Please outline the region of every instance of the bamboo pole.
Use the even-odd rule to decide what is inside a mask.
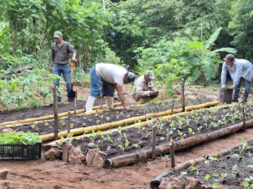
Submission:
[[[58,112],[58,108],[57,97],[56,90],[56,86],[54,86],[53,91],[54,105],[53,103],[54,113],[54,138],[55,140],[58,139],[58,131],[59,127]]]
[[[160,121],[164,121],[172,118],[179,115],[185,115],[189,113],[187,112],[183,112],[178,114],[170,115],[171,111],[169,110],[167,111],[158,113],[148,114],[145,116],[133,117],[131,118],[109,123],[99,125],[95,125],[83,128],[79,128],[73,129],[70,131],[73,135],[73,136],[77,135],[81,135],[85,133],[90,133],[93,131],[103,130],[110,129],[120,126],[124,125],[128,125],[132,123],[134,123],[140,120],[143,121],[149,119],[153,117],[159,117],[163,116]],[[214,105],[219,102],[217,100],[216,102],[212,102],[201,104],[202,105],[192,106],[186,107],[186,110],[189,111],[205,107],[209,107]],[[53,140],[52,134],[50,133],[51,134],[42,135],[40,136],[42,141],[45,142]],[[68,136],[66,131],[62,131],[60,132],[59,133],[59,138]],[[150,121],[146,121],[142,123],[143,126],[147,126]],[[182,111],[181,109],[178,109],[174,110],[174,113],[178,112],[177,113]],[[132,124],[134,125],[128,127],[136,127],[140,124]],[[224,107],[228,105],[223,105],[220,107]]]

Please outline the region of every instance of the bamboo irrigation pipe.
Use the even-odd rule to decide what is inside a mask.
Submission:
[[[126,119],[119,121],[103,124],[99,125],[95,125],[83,128],[78,128],[70,130],[70,133],[74,135],[73,136],[77,135],[81,135],[85,133],[90,133],[93,131],[104,130],[113,128],[118,127],[124,125],[128,125],[136,122],[140,120],[143,121],[143,120],[152,119],[150,118],[165,116],[160,120],[164,121],[173,117],[170,117],[172,116],[167,114],[171,114],[171,110],[167,110],[167,111],[155,113],[146,114],[145,116],[131,117],[133,118]],[[199,105],[186,107],[186,110],[189,111],[202,108],[213,106],[218,104],[220,102],[216,101],[214,102],[210,102]],[[53,139],[53,135],[51,132],[50,134],[42,135],[40,136],[42,141],[42,142],[46,142],[54,140]],[[66,131],[62,131],[58,133],[59,138],[65,137],[67,136],[67,132]],[[180,109],[176,109],[175,108],[174,113],[178,113],[182,111],[181,107]],[[149,123],[147,122],[142,125],[146,125]],[[187,115],[187,111],[182,113],[186,113]],[[136,126],[138,125],[140,124],[136,124]]]
[[[242,123],[235,124],[229,127],[217,130],[211,133],[203,134],[195,136],[189,137],[189,138],[177,141],[178,142],[174,141],[174,150],[176,151],[188,148],[198,144],[214,140],[215,139],[231,134],[243,129],[243,123],[241,122]],[[106,160],[105,163],[105,167],[107,168],[111,167],[115,168],[128,165],[138,162],[138,161],[147,159],[152,157],[152,150],[146,150],[138,153],[129,154],[111,158]],[[160,145],[156,147],[156,154],[159,155],[170,152],[170,144],[168,143],[166,144]],[[246,124],[247,127],[253,127],[253,119],[247,121]],[[136,162],[133,161],[135,158]]]
[[[173,173],[175,170],[179,171],[185,169],[186,169],[193,165],[194,167],[197,164],[202,162],[206,160],[206,158],[200,157],[202,158],[193,159],[180,164],[173,168],[163,173],[156,177],[155,178],[155,179],[150,182],[150,188],[153,189],[157,189],[159,186],[163,178],[163,177],[167,177],[171,175],[173,175]],[[232,146],[232,147],[209,155],[211,157],[221,157],[227,154],[231,151],[241,146],[241,144],[237,144],[239,145]],[[253,140],[253,139],[250,139],[245,142],[247,143]]]

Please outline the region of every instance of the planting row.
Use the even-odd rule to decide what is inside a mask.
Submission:
[[[105,159],[120,156],[118,155],[133,153],[140,151],[140,150],[151,149],[152,141],[152,126],[157,126],[156,135],[156,144],[158,145],[166,143],[172,139],[176,141],[188,138],[193,136],[197,136],[201,134],[209,133],[220,129],[228,127],[231,125],[241,122],[243,117],[242,110],[242,106],[234,104],[225,108],[221,108],[213,107],[208,110],[204,110],[202,109],[189,112],[189,114],[185,116],[177,116],[170,120],[163,122],[158,119],[153,119],[149,125],[150,126],[142,127],[140,123],[136,128],[124,129],[120,127],[117,128],[117,132],[112,132],[106,135],[103,135],[102,131],[98,131],[97,134],[94,131],[91,135],[87,135],[82,138],[77,140],[73,139],[72,144],[77,147],[78,145],[85,155],[89,149],[95,148],[99,148],[103,155]],[[253,107],[251,103],[245,109],[246,114],[245,116],[247,120],[253,118]]]
[[[123,120],[128,118],[145,115],[149,113],[154,113],[172,109],[171,108],[171,102],[162,102],[160,103],[155,103],[147,104],[146,106],[142,107],[134,107],[130,110],[132,111],[121,110],[109,111],[109,110],[89,115],[81,114],[72,115],[71,120],[70,129],[79,128],[84,128],[88,126],[98,125],[115,121]],[[9,127],[15,131],[32,132],[37,132],[41,135],[55,132],[54,131],[54,121],[53,120],[49,121],[45,121],[37,123],[32,123],[26,124],[19,126],[11,127]],[[59,120],[59,131],[66,131],[68,128],[68,122],[67,118],[63,118]],[[205,99],[198,99],[194,101],[193,101],[186,103],[190,105],[202,103]],[[177,101],[174,106],[175,108],[179,108],[181,105],[179,101]],[[2,129],[4,128],[3,126]]]
[[[176,169],[172,171],[169,175],[177,176],[182,178],[191,177],[197,179],[207,186],[215,188],[221,185],[228,189],[234,189],[253,188],[253,178],[252,174],[253,170],[253,141],[247,141],[249,142],[242,141],[242,145],[237,147],[230,150],[230,152],[226,152],[223,156],[218,158],[216,157],[207,157],[206,160],[196,165],[192,165],[185,169],[178,170]]]

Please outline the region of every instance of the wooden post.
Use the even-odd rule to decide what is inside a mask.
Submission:
[[[152,131],[152,159],[155,159],[156,157],[156,126],[153,126]]]
[[[184,88],[185,81],[183,77],[181,80],[181,96],[182,108],[182,112],[185,112],[185,101]]]
[[[57,95],[57,91],[56,86],[54,86],[53,91],[53,95],[54,101],[53,105],[54,111],[54,139],[57,140],[58,138],[58,131],[59,125],[58,114],[58,110]]]
[[[174,100],[172,100],[171,110],[171,114],[174,114]]]
[[[246,130],[246,126],[245,115],[245,103],[242,104],[243,114],[243,129]]]
[[[67,123],[68,128],[67,133],[70,133],[70,129],[71,119],[70,115],[71,117],[71,113],[69,111],[68,113],[68,125]]]
[[[171,168],[174,168],[175,166],[175,157],[174,146],[174,142],[171,138],[170,143],[170,150],[171,164]]]
[[[76,110],[77,98],[77,91],[74,92],[76,92],[76,96],[74,100],[74,112],[76,115]]]

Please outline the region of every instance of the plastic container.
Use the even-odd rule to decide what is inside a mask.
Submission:
[[[0,144],[0,160],[33,160],[40,159],[41,157],[41,143],[37,143],[33,145],[11,144]]]
[[[232,99],[233,89],[225,88],[221,88],[220,91],[220,102],[223,103],[230,104],[232,103]]]

